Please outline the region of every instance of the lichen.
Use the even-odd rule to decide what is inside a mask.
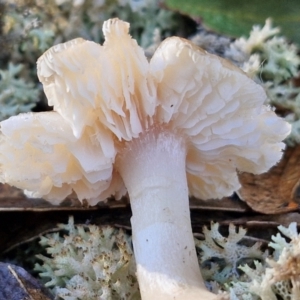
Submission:
[[[276,236],[272,236],[272,242],[269,243],[269,247],[274,248],[273,256],[266,259],[265,268],[260,264],[256,263],[255,270],[247,266],[240,267],[248,276],[250,280],[245,284],[249,292],[263,300],[276,300],[280,299],[287,300],[296,300],[300,298],[300,236],[297,231],[297,224],[292,222],[288,228],[281,226],[278,227],[279,231],[288,238],[291,240],[288,243],[279,232]],[[236,283],[233,287],[233,291],[240,287],[241,283]]]
[[[73,217],[69,217],[69,224],[59,224],[59,228],[67,233],[63,236],[59,233],[50,234],[41,238],[40,244],[45,247],[49,256],[36,255],[44,264],[36,264],[35,270],[38,271],[46,286],[51,288],[56,297],[67,300],[76,299],[86,300],[101,299],[124,299],[129,300],[140,299],[137,281],[135,275],[135,265],[133,257],[130,237],[120,229],[115,229],[110,226],[80,225],[74,225]]]
[[[195,239],[195,243],[201,270],[207,286],[212,292],[222,295],[222,299],[239,300],[300,300],[300,235],[297,231],[297,223],[291,223],[289,227],[278,226],[280,233],[270,239],[273,241],[269,243],[269,250],[262,251],[260,242],[253,243],[249,246],[245,241],[246,235],[246,229],[230,224],[227,237],[219,233],[219,223],[211,223],[211,228],[203,227],[204,240]],[[80,299],[130,299],[134,300],[141,299],[135,274],[135,266],[130,237],[122,231],[109,226],[81,225],[74,225],[73,217],[69,217],[68,225],[60,224],[59,227],[62,232],[53,233],[41,238],[40,244],[47,249],[48,256],[36,255],[44,264],[36,264],[36,268],[47,287],[51,288],[57,299],[75,300]],[[270,255],[271,248],[273,251]]]
[[[40,55],[47,49],[53,45],[67,41],[74,38],[81,37],[85,39],[94,41],[98,43],[103,42],[102,27],[103,22],[108,19],[116,16],[131,24],[131,34],[138,42],[141,46],[146,48],[152,44],[153,35],[155,31],[159,30],[162,36],[169,36],[174,33],[180,27],[180,18],[173,12],[164,9],[160,7],[160,1],[156,0],[140,0],[136,1],[130,0],[79,0],[75,1],[71,0],[35,0],[31,1],[23,0],[13,1],[7,8],[3,20],[3,25],[2,30],[7,42],[13,44],[13,49],[10,54],[10,60],[16,62],[20,60],[35,62]]]
[[[279,231],[290,240],[289,242],[279,233],[275,236],[272,237],[272,242],[268,245],[275,250],[272,259],[268,259],[267,262],[269,266],[267,269],[262,281],[262,287],[271,284],[276,295],[278,295],[285,300],[291,299],[292,300],[300,299],[300,236],[297,230],[297,225],[295,222],[290,224],[288,228],[281,226],[278,227]],[[256,285],[253,285],[252,289],[255,289]]]
[[[23,68],[23,64],[16,65],[9,63],[7,70],[0,70],[0,121],[17,114],[30,111],[34,107],[36,102],[38,98],[39,91],[37,87],[35,87],[34,83],[29,81],[25,81],[22,77],[20,79],[20,74]]]
[[[219,225],[212,223],[211,230],[204,228],[205,241],[196,241],[196,246],[204,252],[199,255],[202,266],[209,266],[207,271],[204,269],[203,274],[204,278],[208,281],[208,285],[215,293],[227,291],[230,300],[295,300],[300,299],[300,235],[297,231],[297,224],[292,222],[288,228],[281,226],[277,227],[283,235],[289,239],[288,242],[279,232],[276,236],[272,236],[272,241],[268,246],[274,250],[271,256],[267,251],[263,252],[260,249],[260,244],[256,243],[250,247],[240,244],[241,240],[245,237],[246,231],[241,228],[237,231],[234,225],[230,225],[229,230],[229,234],[227,238],[223,236],[219,233]]]
[[[224,237],[219,231],[219,224],[212,222],[210,231],[205,225],[203,231],[205,238],[204,240],[196,240],[196,248],[200,251],[199,258],[202,269],[202,273],[205,280],[209,282],[211,281],[215,281],[219,284],[225,285],[224,284],[240,279],[241,275],[239,271],[239,267],[246,262],[257,260],[264,260],[268,254],[268,252],[264,252],[260,250],[261,243],[257,242],[249,247],[241,243],[247,231],[241,227],[237,229],[233,224],[229,224],[229,232],[228,237]]]

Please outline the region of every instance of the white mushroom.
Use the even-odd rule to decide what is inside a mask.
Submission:
[[[0,149],[0,181],[5,182],[26,190],[27,195],[34,197],[43,197],[55,204],[59,204],[63,199],[74,191],[80,200],[88,198],[90,204],[94,205],[101,201],[105,200],[111,195],[116,193],[116,198],[120,198],[125,192],[124,186],[120,176],[113,171],[113,161],[116,153],[110,133],[101,126],[87,127],[80,138],[75,137],[69,124],[56,112],[44,112],[42,113],[27,113],[12,117],[5,121],[1,122]]]
[[[113,18],[104,23],[103,29],[106,41],[103,46],[79,39],[52,47],[38,61],[38,74],[50,104],[54,106],[55,112],[22,115],[1,122],[0,151],[1,180],[31,191],[34,196],[42,196],[56,203],[73,191],[93,204],[110,194],[123,195],[125,186],[129,194],[133,216],[131,220],[138,279],[143,299],[214,299],[215,295],[205,289],[198,265],[191,228],[188,193],[203,199],[227,197],[240,188],[236,170],[257,173],[265,172],[280,159],[284,145],[281,141],[290,133],[290,126],[269,108],[263,105],[266,98],[263,88],[247,77],[242,71],[223,59],[205,52],[186,40],[175,37],[164,40],[149,63],[142,50],[128,33],[129,24]],[[15,163],[21,165],[25,173],[13,171]]]

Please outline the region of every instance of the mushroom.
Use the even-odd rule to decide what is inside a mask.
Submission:
[[[230,62],[208,53],[182,38],[172,37],[163,41],[149,63],[141,49],[129,34],[129,24],[118,19],[111,19],[103,23],[105,41],[103,46],[80,38],[53,47],[44,53],[37,62],[38,76],[42,83],[50,105],[55,106],[52,112],[22,114],[1,122],[0,149],[0,180],[25,189],[31,196],[42,197],[56,204],[74,190],[80,200],[86,199],[92,206],[112,194],[119,198],[128,190],[132,211],[131,221],[138,279],[143,299],[215,299],[216,295],[206,291],[198,265],[192,233],[188,194],[204,199],[229,196],[240,187],[236,171],[258,173],[265,172],[281,158],[284,145],[281,141],[290,133],[290,125],[276,115],[272,109],[263,105],[266,99],[264,90]]]

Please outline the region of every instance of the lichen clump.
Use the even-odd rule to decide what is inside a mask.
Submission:
[[[281,226],[278,227],[279,231],[289,239],[288,242],[279,232],[276,236],[272,236],[272,241],[268,246],[274,250],[271,256],[268,251],[261,251],[259,242],[249,247],[241,243],[247,231],[241,227],[236,233],[236,227],[230,224],[228,237],[225,237],[219,233],[219,227],[218,223],[212,223],[211,230],[204,228],[205,241],[196,241],[197,248],[203,252],[199,256],[203,271],[203,277],[206,279],[207,285],[213,292],[218,293],[227,291],[229,300],[296,300],[300,299],[300,235],[297,231],[297,224],[292,222],[288,228]]]
[[[20,64],[16,65],[9,63],[7,70],[0,70],[0,121],[17,114],[30,111],[35,105],[38,99],[39,90],[32,82],[24,80],[20,75],[24,66]]]
[[[110,226],[80,225],[74,225],[73,217],[70,217],[68,224],[58,224],[59,228],[67,233],[63,237],[58,233],[50,234],[41,238],[40,244],[45,247],[49,256],[37,255],[38,258],[43,261],[43,264],[36,264],[35,269],[43,279],[45,286],[51,288],[55,296],[59,299],[71,300],[72,299],[89,300],[104,299],[109,300],[118,299],[131,300],[140,299],[138,284],[135,275],[135,265],[132,255],[131,239],[123,230],[114,228]]]
[[[240,268],[249,275],[252,280],[249,286],[249,291],[254,294],[259,296],[263,300],[283,299],[284,300],[296,300],[300,299],[300,234],[298,234],[296,223],[291,223],[288,228],[281,226],[277,227],[283,235],[290,239],[289,243],[279,232],[276,236],[272,236],[272,242],[268,245],[274,249],[273,257],[266,260],[267,267],[263,272],[258,270],[262,269],[260,264],[254,269],[244,267]],[[256,273],[256,278],[252,275]]]
[[[84,299],[88,300],[99,299],[118,300],[122,299],[139,300],[140,296],[135,273],[135,266],[130,237],[122,231],[109,226],[81,225],[74,225],[74,218],[70,216],[68,224],[59,224],[59,228],[67,234],[62,237],[59,232],[41,238],[40,244],[45,247],[49,256],[37,255],[37,257],[43,261],[43,265],[37,264],[35,269],[39,272],[46,286],[51,288],[57,299],[74,300]],[[219,231],[219,223],[211,223],[211,228],[204,227],[204,240],[195,240],[195,244],[198,251],[198,257],[203,277],[208,288],[215,293],[222,294],[222,299],[237,300],[300,300],[300,235],[297,231],[297,223],[291,223],[289,227],[278,226],[279,230],[286,238],[279,233],[273,237],[268,247],[274,251],[261,251],[261,243],[257,242],[250,246],[245,243],[246,232],[244,228],[230,224],[228,237],[223,236]]]
[[[237,278],[240,276],[238,268],[246,260],[254,260],[266,258],[267,252],[262,252],[260,249],[261,244],[257,242],[253,246],[249,247],[239,244],[246,234],[246,230],[240,226],[236,232],[236,227],[232,224],[230,224],[228,237],[224,237],[219,231],[219,223],[211,223],[211,227],[210,231],[205,225],[203,231],[205,238],[204,242],[196,240],[196,247],[203,252],[199,255],[200,262],[203,266],[203,275],[205,279],[209,281],[213,280],[221,283],[225,283]]]

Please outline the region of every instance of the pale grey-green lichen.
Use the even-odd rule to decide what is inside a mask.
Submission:
[[[202,266],[206,266],[207,270],[203,270],[204,277],[208,281],[208,285],[215,293],[227,291],[229,300],[296,300],[300,299],[300,234],[298,234],[296,223],[291,223],[289,227],[278,226],[278,230],[287,238],[284,238],[279,232],[276,236],[272,236],[272,242],[269,243],[269,247],[273,249],[272,255],[260,250],[260,245],[257,243],[250,247],[240,244],[241,240],[245,237],[246,231],[243,229],[236,230],[235,226],[230,225],[228,237],[224,237],[219,233],[218,224],[212,223],[211,230],[205,228],[204,233],[205,237],[205,241],[196,241],[196,246],[204,252],[200,254]]]
[[[8,37],[8,40],[14,41],[14,48],[10,58],[14,61],[20,59],[32,60],[36,61],[39,55],[54,44],[61,43],[74,38],[80,37],[100,43],[103,41],[102,30],[103,22],[110,18],[117,17],[130,23],[130,33],[138,42],[142,47],[147,47],[152,44],[153,34],[158,29],[163,36],[168,36],[175,33],[176,29],[180,27],[180,19],[175,13],[161,8],[159,0],[135,0],[80,0],[75,1],[71,0],[34,0],[32,1],[21,0],[17,1],[13,1],[7,9],[3,22],[3,34]]]
[[[23,64],[16,65],[9,63],[7,70],[0,70],[0,121],[17,114],[30,111],[35,105],[35,103],[38,99],[39,90],[35,86],[33,82],[26,81],[22,78],[20,78],[20,74],[23,68]]]
[[[280,32],[279,28],[273,28],[271,20],[269,18],[263,27],[258,26],[254,26],[248,38],[243,37],[235,40],[225,52],[225,56],[237,62],[243,70],[244,68],[244,64],[248,62],[251,56],[254,55],[259,62],[259,67],[256,71],[256,76],[260,76],[260,79],[264,82],[269,80],[277,84],[281,83],[289,79],[298,75],[299,71],[300,59],[297,53],[298,50],[295,44],[291,44],[283,37],[279,37],[277,36]]]
[[[46,285],[51,288],[57,299],[73,300],[82,299],[88,300],[99,299],[141,299],[135,274],[135,266],[131,244],[130,237],[122,231],[109,226],[81,225],[74,225],[74,221],[71,216],[67,225],[60,224],[59,228],[65,232],[63,236],[58,232],[42,238],[40,243],[46,248],[48,256],[38,255],[43,264],[37,264],[36,268]],[[288,240],[279,233],[272,238],[269,248],[273,250],[272,254],[261,250],[261,245],[258,241],[249,246],[245,244],[246,230],[230,224],[228,236],[223,236],[219,231],[219,223],[211,223],[211,228],[204,227],[204,240],[195,240],[199,262],[207,287],[215,293],[222,293],[224,299],[237,300],[300,300],[300,235],[297,231],[297,224],[292,222],[288,228],[279,225],[279,230]]]
[[[203,229],[205,240],[196,240],[196,248],[200,250],[199,261],[202,267],[202,274],[204,278],[208,283],[209,287],[212,281],[223,285],[241,278],[239,267],[246,262],[250,262],[256,260],[264,260],[268,254],[268,252],[264,252],[260,250],[261,243],[256,243],[250,247],[249,247],[240,243],[245,236],[246,231],[243,227],[237,228],[231,223],[229,227],[229,233],[227,237],[223,236],[219,231],[219,223],[211,223],[211,228],[209,229],[205,226]]]
[[[130,237],[120,229],[115,229],[111,226],[79,225],[74,225],[73,217],[70,217],[67,225],[61,224],[58,227],[66,233],[63,237],[58,233],[51,234],[41,238],[40,244],[45,247],[49,256],[38,255],[37,257],[44,262],[41,264],[36,264],[35,270],[38,271],[46,286],[51,288],[57,299],[73,300],[77,299],[84,300],[95,300],[99,299],[114,300],[134,300],[140,299],[140,295],[137,282],[135,275],[135,265],[132,250]]]

